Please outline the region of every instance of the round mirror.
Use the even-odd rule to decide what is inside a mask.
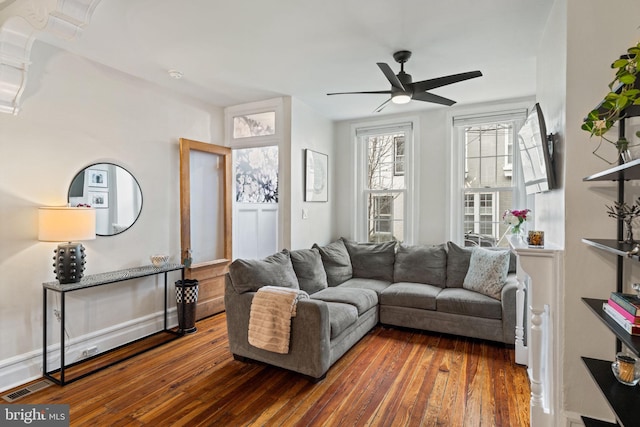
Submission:
[[[110,236],[121,233],[131,227],[139,217],[142,207],[142,195],[140,187],[136,179],[125,169],[117,165],[109,163],[98,163],[89,166],[79,172],[74,178],[69,188],[68,199],[70,206],[88,205],[96,209],[96,234],[100,236]]]

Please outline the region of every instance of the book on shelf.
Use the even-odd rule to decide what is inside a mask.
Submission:
[[[615,310],[619,313],[627,320],[631,323],[633,324],[640,325],[640,316],[635,316],[628,312],[612,299],[610,298],[607,302],[610,307]]]
[[[611,292],[610,299],[614,301],[621,307],[629,313],[634,316],[640,315],[640,297],[637,296],[639,295],[620,293],[622,292]]]
[[[615,309],[611,308],[607,302],[603,302],[603,311],[612,319],[619,325],[628,333],[632,335],[640,335],[640,325],[636,325],[631,323],[627,320],[619,313]]]

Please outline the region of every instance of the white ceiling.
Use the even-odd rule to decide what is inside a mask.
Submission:
[[[47,35],[43,40],[119,70],[222,107],[287,95],[297,98],[330,119],[340,120],[368,116],[389,95],[352,95],[326,96],[327,92],[388,90],[390,86],[375,62],[387,62],[397,74],[399,66],[391,56],[396,50],[410,50],[414,54],[404,68],[415,81],[479,69],[485,76],[437,89],[432,92],[466,104],[534,95],[537,47],[554,0],[226,0],[101,0],[80,39],[68,42]],[[448,108],[418,101],[405,105],[390,105],[382,112],[388,114],[427,108]],[[171,69],[180,70],[185,76],[179,80],[171,79],[166,72]]]

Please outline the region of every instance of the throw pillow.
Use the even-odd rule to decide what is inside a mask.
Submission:
[[[377,244],[371,243],[357,243],[343,238],[346,247],[350,257],[353,271],[353,277],[360,278],[375,279],[393,282],[396,242],[392,241]]]
[[[446,287],[463,287],[463,283],[466,275],[469,268],[469,264],[473,248],[465,248],[461,247],[450,241],[447,244],[447,256],[446,279]]]
[[[331,286],[336,286],[352,278],[353,271],[349,254],[342,240],[339,239],[329,244],[321,247],[316,244],[313,245],[320,253],[327,277],[328,285]]]
[[[267,257],[261,260],[253,259],[237,259],[230,264],[229,269],[229,274],[236,292],[241,293],[252,291],[256,291],[263,286],[269,285],[297,289],[299,289],[298,281],[291,262],[290,253],[286,250]]]
[[[328,287],[327,277],[319,251],[316,247],[311,249],[303,249],[291,251],[291,259],[294,270],[297,277],[300,288],[310,294],[312,294]]]
[[[472,252],[470,260],[469,269],[463,283],[463,288],[484,294],[497,300],[501,300],[501,293],[502,289],[506,283],[509,266],[509,259],[510,255],[509,251],[488,250],[480,247],[475,247]]]
[[[402,244],[398,246],[394,268],[394,282],[405,282],[420,283],[444,287],[446,282],[447,255],[444,244],[431,246],[425,245],[410,246]]]

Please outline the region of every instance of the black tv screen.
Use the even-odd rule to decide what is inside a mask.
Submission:
[[[524,177],[524,181],[527,194],[531,194],[538,193],[550,190],[555,187],[555,182],[552,153],[552,144],[547,134],[544,118],[539,104],[537,102],[530,111],[524,124],[518,133],[519,147],[522,169]]]

